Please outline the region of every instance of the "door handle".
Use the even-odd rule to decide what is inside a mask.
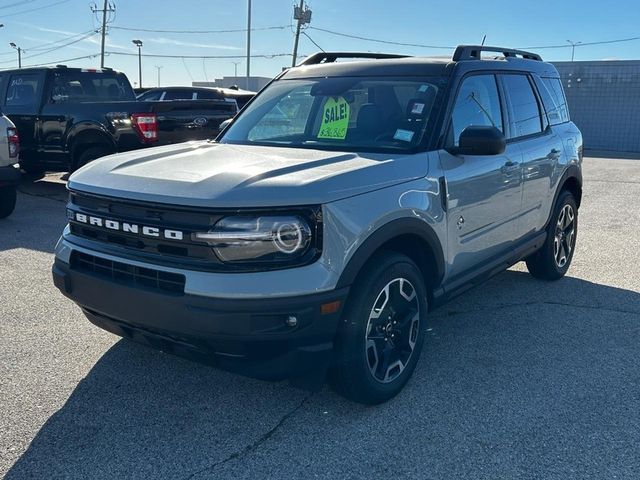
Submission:
[[[507,176],[511,176],[514,172],[514,171],[518,169],[519,165],[519,164],[514,162],[510,160],[508,160],[500,169],[500,170],[503,174]]]

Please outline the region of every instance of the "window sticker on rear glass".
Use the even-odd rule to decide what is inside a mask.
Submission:
[[[411,142],[412,139],[414,135],[414,132],[409,130],[397,129],[393,137],[395,140],[399,140],[407,142]]]
[[[317,138],[335,139],[344,140],[346,136],[350,114],[350,108],[348,102],[342,97],[335,98],[331,97],[325,101],[323,108],[322,120]]]
[[[429,86],[424,84],[420,86],[418,90],[419,92],[423,92],[422,93],[427,91],[429,87],[427,87]]]

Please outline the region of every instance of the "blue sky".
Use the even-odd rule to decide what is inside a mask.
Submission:
[[[437,2],[429,0],[351,0],[309,0],[308,4],[313,11],[312,27],[360,36],[406,43],[447,46],[463,43],[479,43],[486,33],[488,44],[522,47],[567,44],[567,48],[537,50],[546,60],[570,60],[571,50],[565,40],[588,42],[612,40],[640,36],[640,3],[636,0],[614,0],[606,3],[598,0],[493,0],[450,0]],[[246,0],[113,0],[118,10],[108,36],[107,50],[115,53],[107,57],[106,65],[126,72],[133,83],[137,78],[137,58],[118,54],[138,52],[130,40],[138,38],[144,41],[143,50],[145,54],[212,56],[245,54],[246,34],[242,32],[219,34],[148,32],[122,30],[114,27],[161,30],[225,30],[246,28]],[[0,0],[0,22],[5,25],[0,31],[0,68],[15,67],[17,54],[8,44],[13,41],[27,51],[22,55],[24,65],[64,60],[99,53],[99,34],[83,38],[82,34],[100,26],[87,0]],[[252,35],[252,53],[258,55],[290,54],[293,46],[292,11],[293,0],[253,0],[253,27],[284,27],[278,29],[254,31]],[[161,67],[161,84],[187,85],[194,81],[234,74],[234,62],[240,61],[238,73],[245,73],[245,59],[213,59],[143,58],[143,84],[156,84],[156,65]],[[342,37],[309,28],[306,32],[325,50],[381,51],[422,55],[450,55],[452,50],[390,45]],[[604,45],[584,46],[576,48],[576,60],[640,59],[640,40]],[[287,57],[251,59],[251,72],[255,75],[273,76],[292,61]],[[71,66],[99,66],[99,57],[63,62]],[[307,54],[318,50],[306,37],[301,36],[300,53]]]

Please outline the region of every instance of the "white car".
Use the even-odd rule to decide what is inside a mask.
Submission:
[[[17,130],[13,122],[3,115],[0,115],[0,219],[7,217],[13,212],[16,202],[16,187],[20,178],[20,171],[18,167],[19,139]]]

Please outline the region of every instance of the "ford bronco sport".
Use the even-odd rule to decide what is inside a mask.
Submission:
[[[459,46],[451,60],[373,54],[323,53],[311,56],[299,66],[283,72],[242,110],[216,141],[199,141],[107,156],[75,172],[69,180],[68,224],[57,246],[53,275],[57,288],[79,305],[90,321],[111,332],[161,349],[263,379],[303,378],[311,372],[326,374],[336,391],[355,401],[374,404],[390,399],[402,389],[413,372],[423,347],[429,311],[446,299],[524,259],[533,276],[552,281],[565,275],[574,255],[581,190],[582,136],[569,117],[557,69],[530,52],[482,46]]]

